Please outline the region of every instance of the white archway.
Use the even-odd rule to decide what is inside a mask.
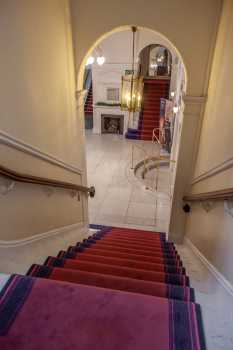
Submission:
[[[162,34],[151,29],[145,27],[137,26],[139,35],[144,37],[139,39],[142,42],[137,42],[137,54],[146,46],[152,43],[156,42],[156,43],[166,47],[172,54],[173,58],[178,57],[183,64],[185,81],[185,86],[184,90],[186,91],[188,82],[188,75],[185,63],[179,51],[171,41]],[[126,25],[124,26],[118,27],[104,34],[96,40],[86,53],[82,60],[77,76],[77,91],[81,91],[83,87],[83,81],[85,66],[87,59],[95,48],[99,45],[106,39],[112,35],[119,32],[127,31],[131,31],[132,25]]]

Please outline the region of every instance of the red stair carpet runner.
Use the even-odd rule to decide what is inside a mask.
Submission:
[[[16,275],[11,276],[0,293],[0,349],[9,350],[74,350],[174,350],[206,350],[205,346],[200,307],[195,301],[194,290],[189,285],[189,279],[173,243],[166,240],[166,234],[130,229],[92,225],[96,232],[88,238],[64,251],[59,252],[57,257],[48,257],[43,265],[33,264],[26,276]]]
[[[91,85],[88,92],[87,97],[85,104],[84,109],[85,114],[93,114],[93,96],[92,85]]]
[[[155,128],[159,128],[160,104],[160,98],[169,98],[169,92],[170,80],[154,79],[147,79],[144,83],[144,103],[143,107],[142,120],[140,121],[141,125],[140,124],[141,130],[141,140],[151,140],[154,127]]]
[[[159,128],[160,114],[160,98],[169,98],[170,79],[144,79],[143,100],[143,104],[141,113],[139,118],[138,129],[131,129],[129,128],[126,134],[126,138],[133,139],[138,139],[151,141],[152,139],[153,129]],[[158,131],[157,135],[158,137],[159,133]]]

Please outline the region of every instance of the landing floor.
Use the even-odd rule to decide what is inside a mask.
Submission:
[[[135,145],[134,154],[134,163],[143,159],[146,150],[148,155],[158,153],[158,149],[152,148],[151,142],[139,141],[129,141],[118,135],[94,135],[88,130],[86,136],[88,184],[96,186],[96,194],[95,198],[89,200],[89,214],[90,222],[101,224],[116,226],[134,226],[140,229],[144,228],[150,230],[167,231],[170,212],[170,207],[168,179],[167,174],[160,174],[159,186],[157,195],[151,191],[146,189],[145,184],[136,177],[131,169],[132,153],[132,145]]]

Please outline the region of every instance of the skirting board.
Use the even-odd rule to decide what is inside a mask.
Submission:
[[[222,285],[225,290],[233,296],[233,285],[216,269],[198,249],[191,241],[189,238],[185,237],[184,239],[185,243],[189,246],[194,253],[202,262],[211,273],[213,275],[214,275],[218,282]]]
[[[32,236],[22,240],[11,242],[11,244],[8,242],[0,246],[0,273],[10,274],[13,273],[25,274],[33,263],[43,264],[45,260],[48,256],[56,256],[60,250],[66,250],[70,246],[75,244],[81,241],[89,235],[89,228],[88,224],[83,222],[72,225],[65,226],[36,236]]]
[[[69,231],[77,229],[84,229],[88,230],[88,225],[82,222],[74,224],[70,225],[69,225],[54,229],[44,233],[38,234],[24,238],[18,240],[14,240],[10,241],[0,240],[0,248],[9,248],[16,247],[24,245],[40,240],[48,238],[52,236],[58,235],[66,232]]]

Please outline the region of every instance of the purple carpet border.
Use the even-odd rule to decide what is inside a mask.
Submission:
[[[24,277],[26,276],[12,275],[7,282],[0,294],[0,336],[5,336],[8,332],[17,315],[23,306],[30,293],[34,283],[35,279]]]

